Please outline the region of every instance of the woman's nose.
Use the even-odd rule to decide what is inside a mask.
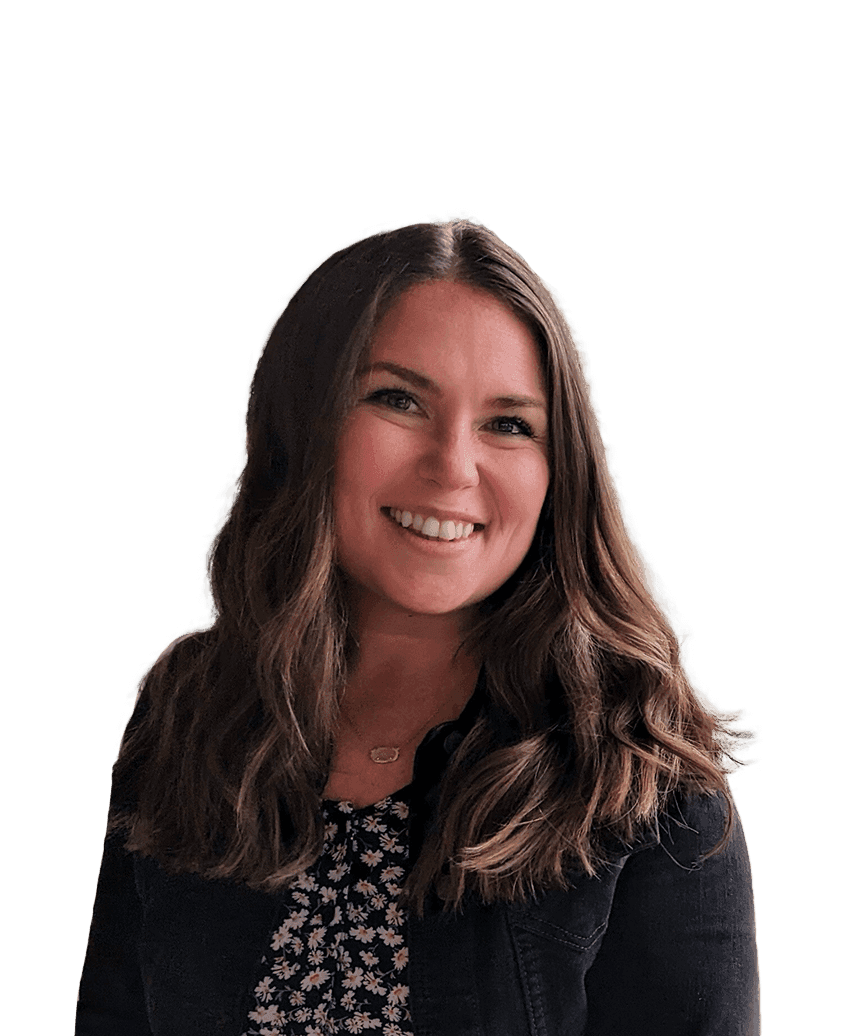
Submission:
[[[440,429],[436,435],[430,438],[424,455],[421,459],[420,475],[450,489],[460,489],[478,483],[478,466],[477,462],[478,444],[474,441],[470,427],[458,426]]]

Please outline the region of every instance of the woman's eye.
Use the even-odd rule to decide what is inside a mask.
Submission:
[[[392,389],[381,389],[372,393],[367,399],[374,401],[388,401],[387,405],[403,412],[409,412],[406,408],[390,402],[391,399],[403,399],[416,404],[414,397],[409,393]],[[525,419],[515,416],[498,416],[494,421],[503,424],[509,424],[519,429],[517,433],[504,433],[511,437],[522,435],[528,437],[534,437],[533,429]]]
[[[512,417],[501,417],[494,419],[497,421],[503,423],[511,423],[520,430],[520,434],[530,437],[534,437],[534,433],[528,422],[521,418],[514,416]]]
[[[371,394],[369,398],[371,400],[377,400],[388,399],[391,397],[397,397],[406,399],[415,402],[413,398],[410,394],[390,389],[381,389]],[[394,406],[395,409],[403,409],[402,407]]]

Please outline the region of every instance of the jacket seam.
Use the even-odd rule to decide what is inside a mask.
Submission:
[[[535,988],[531,990],[530,971],[524,958],[524,951],[517,939],[515,930],[518,925],[510,919],[508,914],[504,912],[507,926],[512,946],[525,1006],[527,1013],[530,1031],[533,1036],[546,1036],[544,1021],[544,1011],[541,1007],[541,998],[542,992],[538,975],[535,976],[533,984]]]
[[[523,920],[512,921],[513,926],[521,930],[561,943],[581,952],[590,948],[605,931],[607,927],[607,922],[603,922],[589,936],[577,936],[559,926],[547,921],[530,922]]]

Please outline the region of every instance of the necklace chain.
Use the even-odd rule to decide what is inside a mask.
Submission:
[[[385,764],[394,762],[399,759],[401,750],[407,747],[422,733],[429,729],[433,721],[448,703],[444,701],[439,708],[435,711],[426,724],[415,733],[412,737],[396,746],[388,745],[378,745],[371,748],[368,753],[370,760],[378,764]],[[341,710],[341,714],[356,733],[364,740],[365,735],[358,729],[345,710]]]

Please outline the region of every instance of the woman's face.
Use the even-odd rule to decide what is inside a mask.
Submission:
[[[536,342],[527,327],[494,296],[458,283],[436,281],[419,285],[402,294],[376,330],[368,365],[359,375],[359,401],[347,419],[338,448],[334,492],[338,562],[361,593],[409,614],[441,615],[468,609],[492,594],[515,572],[530,547],[549,483],[547,402]],[[428,539],[402,527],[389,515],[390,509],[451,521],[467,519],[479,525],[462,540]],[[529,397],[535,404],[525,405],[500,397]],[[441,533],[448,536],[456,526],[440,524]],[[386,363],[402,370],[384,369]]]

